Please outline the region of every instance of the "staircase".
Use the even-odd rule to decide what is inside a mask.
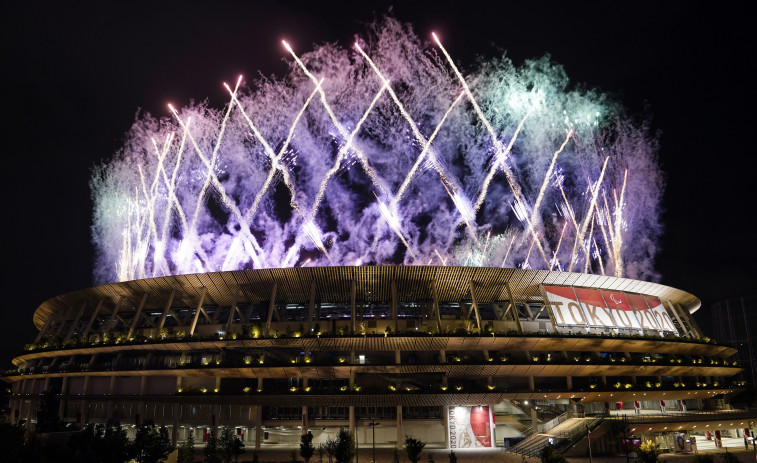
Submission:
[[[545,423],[539,431],[532,434],[528,437],[511,448],[509,452],[531,457],[539,457],[542,449],[551,443],[558,451],[565,451],[574,445],[587,435],[587,430],[594,429],[601,424],[603,418],[578,418],[569,413],[566,413],[549,423]],[[546,429],[550,423],[554,423],[553,427]]]

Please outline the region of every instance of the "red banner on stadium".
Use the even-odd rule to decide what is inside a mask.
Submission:
[[[614,318],[618,326],[619,327],[637,329],[641,329],[641,325],[629,302],[628,301],[625,294],[621,292],[614,292],[603,290],[601,292],[605,300],[610,307]]]
[[[615,291],[555,286],[543,286],[557,325],[566,326],[605,328],[614,328],[665,331],[678,334],[664,305],[657,298]]]

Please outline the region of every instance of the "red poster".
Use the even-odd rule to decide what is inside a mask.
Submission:
[[[470,421],[471,429],[477,441],[484,447],[491,447],[491,434],[490,427],[489,406],[479,406],[477,407],[472,407],[470,413]]]

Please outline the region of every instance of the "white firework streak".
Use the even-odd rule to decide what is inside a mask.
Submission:
[[[447,178],[446,174],[441,168],[438,163],[434,152],[430,149],[430,145],[425,137],[419,130],[413,119],[405,109],[403,105],[391,87],[389,81],[381,72],[372,60],[362,49],[357,42],[353,45],[356,49],[364,58],[383,83],[388,86],[388,91],[390,96],[403,117],[407,121],[416,140],[425,148],[428,146],[428,155],[431,161],[433,167],[438,173],[444,183],[449,184],[455,191],[455,188],[451,181]]]
[[[602,275],[605,275],[605,272],[601,257],[601,252],[597,244],[596,239],[593,239],[593,243],[596,251]]]
[[[594,221],[592,217],[590,224],[588,238],[582,242],[582,246],[584,246],[588,252],[589,256],[591,254],[590,250],[591,246],[591,243],[593,239],[593,231],[595,219]],[[584,265],[584,269],[583,273],[588,273],[588,269],[590,268],[590,264],[591,262],[589,258],[586,258]]]
[[[491,137],[493,143],[497,149],[495,156],[496,161],[492,169],[493,173],[500,162],[516,198],[520,197],[520,190],[517,184],[512,177],[512,174],[504,163],[525,121],[530,114],[530,110],[519,125],[510,142],[506,149],[498,139],[493,128],[486,118],[471,91],[467,83],[447,51],[444,47],[436,34],[432,32],[432,36],[449,63],[463,87],[465,93],[481,121],[485,126]],[[488,187],[488,183],[485,182],[483,191],[476,203],[476,211],[479,208]],[[494,174],[490,173],[491,174],[487,176],[489,183]]]
[[[437,249],[434,249],[434,251],[441,262],[443,266],[446,266],[446,259],[443,259],[441,255],[440,254]]]
[[[408,251],[415,260],[416,256],[412,249],[402,234],[400,228],[400,222],[397,216],[390,211],[384,203],[378,198],[374,191],[374,195],[379,205],[379,210],[381,214],[384,218],[391,229],[395,232],[402,242],[406,247]]]
[[[461,92],[444,114],[440,121],[435,128],[413,166],[406,176],[396,194],[393,202],[398,202],[404,194],[411,180],[414,176],[430,149],[430,146],[438,134],[442,126],[453,109],[463,97],[464,93]]]
[[[579,230],[580,232],[580,227],[577,222],[573,209],[568,200],[563,187],[560,183],[559,187],[567,209],[569,216],[578,236]],[[571,255],[571,260],[568,265],[572,265],[572,261],[575,256]],[[588,258],[588,254],[586,257]]]
[[[154,240],[153,259],[153,277],[156,273],[155,268],[160,265],[163,249],[162,243],[159,239],[158,234],[158,227],[155,220],[155,205],[157,198],[157,190],[160,178],[160,173],[164,171],[163,162],[166,157],[171,144],[175,135],[174,131],[167,135],[162,150],[158,148],[156,140],[153,138],[152,140],[156,155],[158,160],[149,193],[145,190],[144,175],[140,164],[139,171],[143,189],[145,196],[149,196],[148,206],[150,222],[149,232],[148,236],[152,236]],[[170,208],[166,211],[166,215],[170,215]],[[143,267],[142,272],[143,275],[145,270]],[[163,268],[164,274],[167,269]]]
[[[338,172],[341,166],[341,162],[353,144],[353,140],[355,136],[360,129],[377,102],[388,87],[389,83],[385,82],[378,93],[374,97],[370,104],[353,130],[349,135],[344,144],[337,154],[335,162],[331,169],[325,175],[321,183],[313,205],[310,218],[314,220],[325,192],[325,189],[331,177]]]
[[[604,192],[602,196],[603,197],[604,207],[603,209],[597,208],[597,221],[599,225],[603,240],[607,250],[607,265],[609,265],[613,256],[610,250],[612,249],[612,244],[614,239],[612,227],[612,222],[609,215],[606,196]],[[600,252],[597,247],[597,253],[601,256]],[[607,222],[607,226],[605,226],[605,219]],[[601,257],[599,257],[599,258],[601,262]]]
[[[202,158],[208,168],[208,174],[199,194],[190,227],[192,233],[196,232],[196,225],[205,195],[214,178],[217,180],[214,171],[217,161],[218,151],[225,132],[226,124],[232,111],[233,105],[231,101],[228,106],[220,127],[217,137],[215,145],[212,151],[210,161],[205,161],[204,156]],[[236,93],[242,80],[240,75],[233,93]],[[200,154],[201,152],[192,138],[193,143]]]
[[[513,244],[517,235],[515,234],[513,234],[513,236],[508,246],[505,256],[501,265],[501,268],[504,268],[504,266],[508,257]]]
[[[366,173],[377,188],[383,195],[387,194],[387,190],[381,180],[369,164],[364,154],[357,146],[351,147],[360,161]],[[322,104],[333,124],[339,132],[343,139],[348,139],[349,133],[339,121],[326,99],[326,95],[322,88],[319,88],[320,99]],[[282,40],[282,43],[298,65],[309,79],[317,84],[318,80],[307,68],[304,64],[294,52],[287,42]]]
[[[449,194],[453,199],[454,204],[460,213],[468,229],[471,236],[480,248],[476,235],[475,229],[471,222],[473,218],[470,213],[466,213],[466,208],[461,207],[459,201],[454,198],[460,195],[455,185],[448,177],[437,161],[436,155],[430,148],[430,143],[420,131],[413,119],[405,109],[403,105],[391,87],[389,81],[381,72],[372,60],[362,49],[356,42],[355,47],[368,63],[384,84],[387,85],[389,94],[403,117],[408,123],[415,138],[424,148],[423,152],[429,150],[427,155],[431,161],[432,166],[438,173],[445,189],[449,186],[456,195]]]
[[[305,218],[295,199],[295,188],[289,176],[289,171],[279,162],[285,155],[300,119],[320,88],[323,81],[323,79],[317,83],[315,88],[303,105],[291,125],[286,139],[278,154],[274,153],[271,147],[263,137],[230,87],[224,83],[231,96],[233,102],[239,107],[243,117],[252,130],[254,135],[262,145],[271,162],[271,167],[264,183],[256,195],[251,206],[244,215],[245,223],[249,224],[258,208],[263,196],[269,189],[277,172],[281,172],[283,180],[290,193],[290,206],[305,222]],[[224,269],[230,265],[230,261],[234,256],[234,252],[239,244],[237,235],[232,243],[223,264]],[[295,247],[300,245],[293,245],[288,254],[287,259]]]
[[[538,194],[537,198],[534,204],[530,220],[528,222],[528,227],[527,234],[531,234],[534,229],[534,225],[538,219],[538,212],[546,190],[552,175],[558,156],[565,148],[570,138],[573,134],[573,129],[569,130],[565,139],[557,151],[553,155],[551,162],[546,173]]]
[[[572,271],[576,255],[576,250],[579,240],[583,241],[586,230],[593,216],[595,206],[598,193],[600,189],[609,159],[609,157],[606,157],[598,180],[592,191],[592,198],[590,202],[589,210],[580,229],[578,229],[571,254],[571,260],[568,271]],[[587,261],[589,260],[589,256],[587,252]]]
[[[533,108],[529,110],[517,127],[509,143],[506,147],[499,141],[493,128],[486,118],[471,91],[466,81],[436,34],[432,33],[434,39],[449,63],[463,87],[465,93],[481,121],[488,131],[496,150],[493,163],[483,183],[481,192],[475,204],[474,211],[478,211],[482,204],[487,194],[489,186],[498,168],[501,168],[504,173],[516,200],[525,205],[521,192],[512,172],[506,164],[507,158],[525,122],[530,115]],[[527,225],[539,251],[546,264],[549,265],[549,261],[538,236],[533,227],[530,219],[526,215]]]
[[[571,254],[571,259],[568,271],[572,271],[576,256],[576,250],[579,241],[583,241],[587,229],[593,215],[594,210],[598,193],[600,189],[609,159],[609,157],[606,157],[598,180],[592,192],[592,198],[590,202],[589,210],[580,228],[576,225],[576,236]],[[586,254],[587,261],[590,258],[587,252]],[[567,204],[567,198],[565,198],[564,191],[562,192]]]
[[[173,106],[169,105],[169,107],[179,123],[186,132],[189,140],[200,160],[204,163],[208,170],[208,176],[211,184],[215,187],[219,194],[222,202],[232,214],[240,225],[246,240],[251,245],[247,248],[256,267],[260,268],[263,266],[258,255],[263,253],[262,249],[258,244],[255,238],[249,231],[249,224],[246,223],[241,212],[228,195],[225,189],[213,171],[213,166],[204,155],[193,136],[189,133],[188,128]],[[195,234],[194,222],[190,227],[189,233]]]
[[[281,172],[285,184],[290,192],[290,205],[300,216],[304,218],[298,204],[294,201],[295,195],[295,187],[290,179],[288,170],[280,162],[287,150],[299,121],[313,98],[321,87],[323,80],[316,82],[315,88],[301,108],[290,127],[288,134],[283,145],[278,154],[274,153],[270,145],[264,138],[255,125],[238,99],[235,94],[227,84],[224,84],[230,94],[233,101],[241,110],[243,117],[250,127],[254,135],[262,145],[271,162],[271,168],[265,181],[255,198],[252,205],[245,214],[245,219],[250,222],[258,207],[263,196],[270,186],[277,172]]]
[[[185,233],[188,227],[186,216],[175,192],[177,174],[180,166],[182,154],[184,150],[186,141],[186,131],[183,135],[178,149],[176,163],[170,181],[168,178],[164,166],[160,166],[164,182],[168,188],[169,202],[173,203],[174,207],[169,206],[165,216],[160,240],[161,246],[165,243],[171,215],[171,211],[175,208],[182,224],[182,234]],[[189,125],[191,119],[187,119],[187,125]]]
[[[615,276],[622,276],[623,271],[622,252],[621,254],[622,242],[622,236],[621,227],[623,220],[624,196],[627,182],[628,170],[626,168],[624,175],[623,185],[621,189],[620,201],[616,203],[615,214],[616,216],[614,221],[615,229],[615,237],[613,241],[613,251],[615,262]]]
[[[563,238],[566,229],[568,224],[567,220],[563,226],[555,251],[554,251],[552,260],[550,262],[550,270],[551,272],[556,264],[560,268],[559,261],[557,257]]]

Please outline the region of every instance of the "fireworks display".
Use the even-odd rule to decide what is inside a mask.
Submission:
[[[656,279],[653,262],[661,227],[659,221],[662,178],[656,158],[657,144],[644,123],[636,123],[605,94],[571,85],[563,68],[546,57],[515,66],[506,56],[463,68],[444,48],[442,38],[432,35],[426,43],[394,18],[383,18],[370,25],[352,46],[323,45],[300,55],[283,41],[281,51],[290,64],[287,74],[245,83],[241,77],[225,87],[229,104],[220,110],[201,103],[169,108],[163,118],[141,115],[126,136],[124,146],[111,160],[95,169],[92,179],[94,210],[93,238],[99,254],[94,277],[101,283],[174,274],[255,268],[313,265],[366,265],[373,264],[499,266],[599,273],[641,279]]]

